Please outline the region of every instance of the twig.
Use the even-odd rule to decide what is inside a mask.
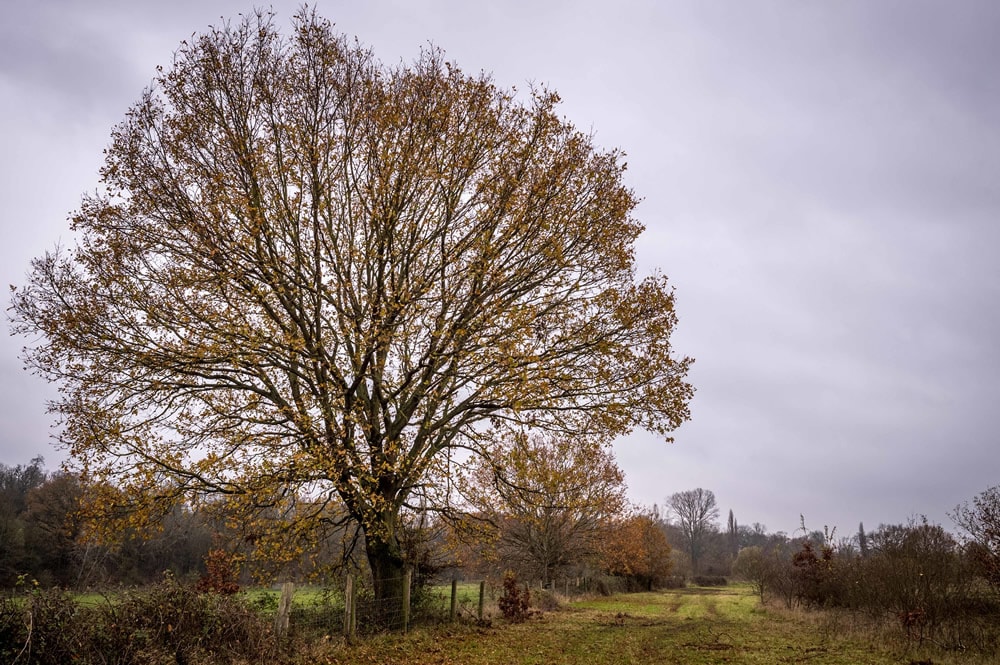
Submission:
[[[14,665],[27,650],[30,658],[30,647],[33,630],[33,613],[30,608],[30,603],[29,605],[27,627],[27,638],[25,644],[12,663]]]

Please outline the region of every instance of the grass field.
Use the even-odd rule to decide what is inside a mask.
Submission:
[[[821,665],[894,664],[932,661],[935,665],[988,663],[996,660],[926,652],[898,643],[887,642],[833,628],[820,614],[761,607],[749,590],[742,587],[694,588],[643,594],[633,594],[573,603],[558,611],[537,614],[524,624],[512,625],[499,622],[488,628],[465,625],[414,631],[407,635],[382,635],[349,646],[334,641],[308,648],[301,662],[328,663],[373,663],[417,665],[476,664],[535,665],[666,663],[686,664],[735,663],[757,664],[802,663]]]
[[[300,585],[295,588],[293,598],[293,606],[306,608],[332,602],[342,602],[343,596],[337,591],[331,591],[321,586]],[[275,609],[281,593],[280,589],[273,587],[250,587],[239,591],[241,596],[255,605]],[[72,594],[74,599],[79,605],[86,607],[114,602],[119,592],[113,590],[106,592],[81,592]],[[457,589],[457,600],[467,605],[478,602],[479,583],[459,583]],[[451,584],[432,587],[429,591],[430,596],[439,604],[450,603]]]
[[[930,643],[921,647],[907,642],[895,619],[876,629],[852,614],[786,609],[782,606],[762,606],[748,587],[692,588],[578,600],[547,612],[536,612],[523,624],[511,624],[499,618],[495,602],[487,601],[488,620],[483,626],[473,622],[479,584],[459,586],[458,603],[468,606],[457,623],[448,623],[448,612],[438,613],[436,620],[419,622],[408,634],[392,633],[363,636],[349,644],[342,639],[340,615],[310,615],[310,604],[325,612],[329,599],[319,587],[299,587],[293,603],[305,612],[292,616],[293,636],[288,641],[268,643],[266,626],[260,652],[249,650],[247,663],[318,664],[480,665],[693,664],[723,663],[742,664],[806,663],[820,665],[976,665],[1000,662],[997,656],[944,651]],[[100,645],[132,642],[129,624],[116,632],[118,617],[112,624],[102,623]],[[266,615],[276,606],[277,592],[271,588],[241,592]],[[68,624],[39,638],[38,647],[56,643],[64,631],[83,641],[88,632]],[[68,602],[85,606],[125,600],[114,594],[81,594]],[[200,605],[168,588],[154,592],[196,613]],[[52,598],[41,605],[39,630],[55,619],[51,612],[62,607]],[[175,653],[170,639],[181,640],[169,628],[152,645],[168,654]],[[449,586],[432,588],[433,603],[445,607],[451,595]],[[26,637],[22,635],[9,645],[0,644],[0,653],[15,653]],[[184,639],[199,644],[199,628],[188,624]],[[261,631],[260,625],[237,618],[233,628],[252,626],[251,631]],[[154,604],[145,610],[160,616],[169,609]],[[206,610],[208,619],[221,617],[217,610]],[[92,619],[108,618],[98,612]]]
[[[293,605],[303,607],[322,604],[330,601],[329,591],[319,586],[302,585],[295,588],[293,596]],[[240,594],[254,604],[271,605],[276,608],[281,594],[281,590],[274,588],[264,588],[256,587],[241,590]]]

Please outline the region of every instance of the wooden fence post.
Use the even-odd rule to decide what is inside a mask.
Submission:
[[[451,588],[450,620],[452,622],[456,621],[457,611],[457,578],[453,578]]]
[[[294,591],[294,584],[291,582],[287,582],[282,585],[277,612],[275,617],[274,632],[278,639],[283,639],[288,635],[291,608]]]
[[[481,624],[484,620],[484,610],[485,588],[485,580],[481,580],[479,587],[478,612],[478,620]]]
[[[344,598],[345,605],[344,614],[344,635],[346,639],[350,640],[353,635],[354,629],[354,616],[353,618],[354,601],[353,576],[348,576],[346,580]]]
[[[411,572],[408,568],[404,573],[403,586],[402,610],[403,612],[403,632],[407,633],[410,618]]]

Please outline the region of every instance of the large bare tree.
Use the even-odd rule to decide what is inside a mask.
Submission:
[[[708,537],[714,532],[719,513],[714,494],[711,490],[697,488],[672,494],[668,500],[668,506],[671,514],[681,531],[691,560],[692,571],[696,576],[700,570],[699,566]]]
[[[665,436],[687,418],[692,388],[684,381],[690,360],[673,355],[674,297],[663,275],[634,279],[633,245],[643,227],[631,215],[638,199],[621,181],[625,166],[618,151],[603,151],[556,113],[557,95],[538,88],[520,96],[482,75],[470,77],[430,49],[409,65],[387,67],[312,12],[303,9],[285,39],[265,14],[210,30],[184,44],[112,135],[101,174],[102,190],[85,198],[72,221],[78,244],[35,259],[26,284],[13,293],[13,329],[32,338],[23,355],[29,367],[58,384],[62,395],[51,408],[62,418],[62,438],[86,474],[116,485],[119,499],[147,507],[162,499],[222,494],[247,511],[243,524],[252,530],[252,510],[285,511],[305,525],[345,513],[361,527],[378,596],[389,597],[405,563],[398,536],[400,512],[414,494],[426,492],[455,447],[482,452],[506,430],[533,427],[568,434],[590,430],[613,436],[639,426]]]

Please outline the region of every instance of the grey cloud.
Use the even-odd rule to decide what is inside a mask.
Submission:
[[[693,416],[670,446],[638,432],[616,446],[636,502],[661,502],[671,492],[700,486],[712,489],[739,519],[793,532],[801,511],[812,528],[837,525],[842,533],[923,512],[946,522],[945,511],[1000,479],[995,432],[1000,431],[1000,275],[995,256],[1000,243],[1000,81],[994,71],[1000,56],[1000,5],[990,2],[939,3],[920,0],[801,2],[470,3],[425,1],[318,6],[343,31],[357,36],[387,62],[410,59],[430,40],[468,71],[491,70],[502,86],[548,83],[563,95],[565,115],[605,146],[628,151],[628,180],[645,200],[636,214],[648,227],[637,249],[640,272],[663,269],[677,288],[680,325],[674,340],[677,353],[695,355]],[[19,280],[31,255],[67,234],[63,216],[95,181],[94,169],[109,131],[183,37],[247,6],[234,2],[59,2],[20,3],[0,28],[0,84],[7,98],[0,103],[5,146],[18,150],[17,166],[3,166],[4,282]],[[6,438],[0,461],[17,464],[38,453],[49,423],[42,414],[46,388],[10,363],[0,363],[5,395],[0,410]],[[299,3],[278,2],[278,23],[285,27]],[[3,352],[12,359],[21,340],[7,340]]]

